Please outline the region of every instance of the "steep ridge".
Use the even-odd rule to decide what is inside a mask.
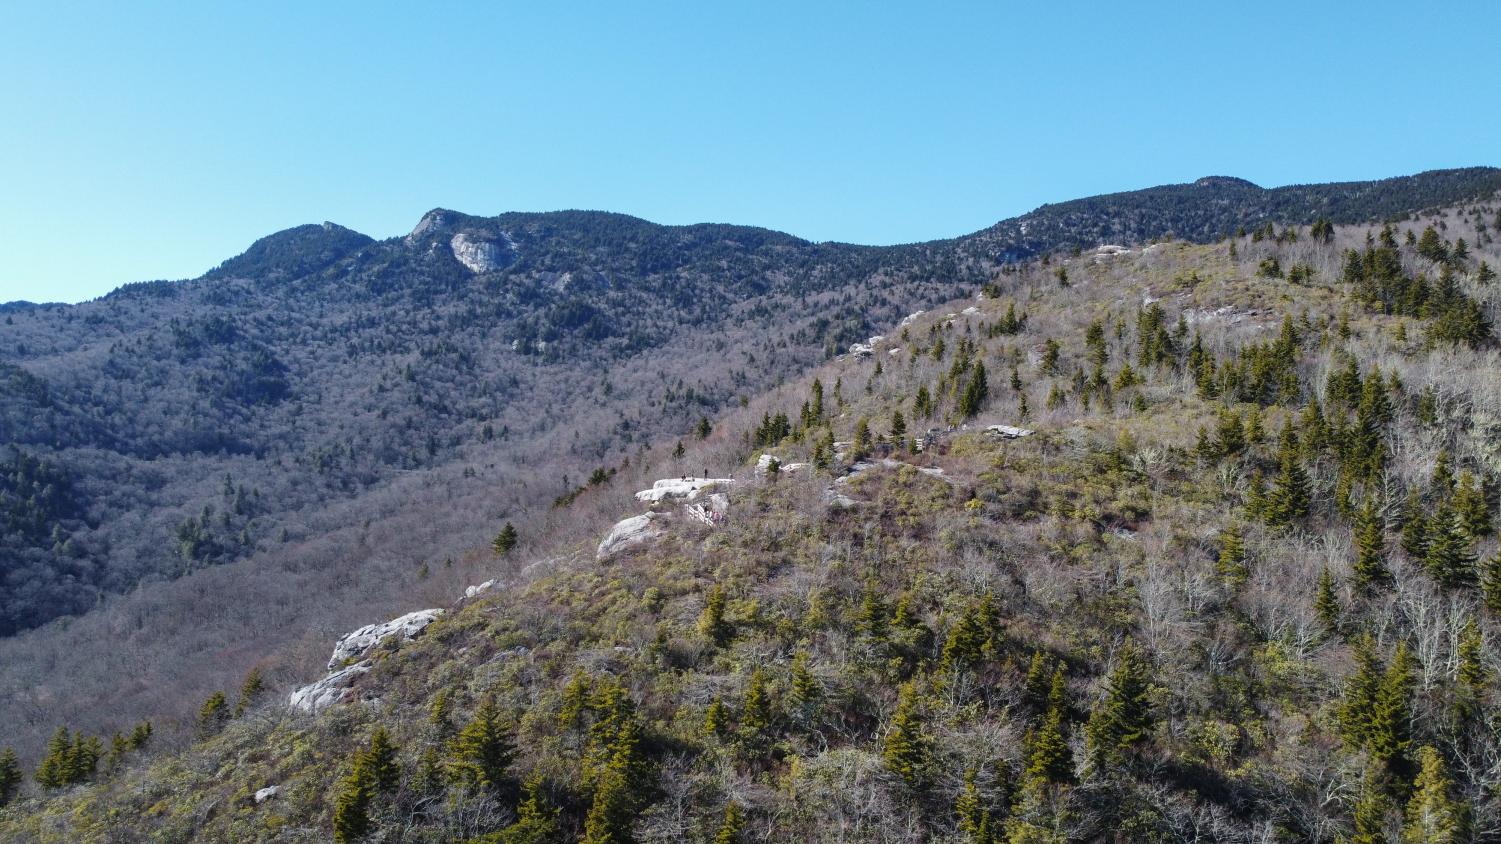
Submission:
[[[626,466],[646,443],[689,432],[695,424],[895,324],[904,314],[980,287],[1018,257],[1097,244],[1098,233],[1130,243],[1174,232],[1197,238],[1281,213],[1397,216],[1445,197],[1486,192],[1498,171],[1474,168],[1375,183],[1269,190],[1225,180],[1116,195],[1105,205],[1044,206],[1034,221],[1072,207],[1047,233],[1006,240],[997,229],[966,238],[897,248],[815,244],[768,230],[722,225],[660,226],[619,214],[574,212],[477,217],[435,208],[407,236],[380,242],[331,224],[303,226],[265,238],[199,280],[129,285],[91,304],[7,309],[0,414],[10,487],[0,631],[13,634],[70,614],[79,618],[0,640],[0,713],[31,752],[59,720],[105,733],[153,713],[176,711],[260,661],[267,674],[289,681],[320,659],[321,642],[353,626],[449,595],[484,559],[473,551],[510,520],[532,537],[556,528],[551,503],[597,487],[585,480]],[[1204,188],[1227,193],[1202,212]]]
[[[668,436],[560,500],[546,527],[473,568],[471,583],[495,579],[413,631],[408,624],[327,664],[348,683],[313,714],[287,705],[293,682],[243,686],[243,708],[205,706],[198,740],[181,748],[135,750],[123,737],[114,771],[72,788],[29,792],[0,816],[6,840],[396,840],[409,841],[950,840],[1334,840],[1338,835],[1455,823],[1486,837],[1501,825],[1491,792],[1501,575],[1490,500],[1501,476],[1495,269],[1501,205],[1489,198],[1388,227],[1265,227],[1214,246],[1173,241],[1055,256],[998,272],[975,292],[904,320],[816,370],[710,418],[701,438]],[[649,514],[654,531],[624,548],[600,548],[613,523]],[[53,750],[87,762],[89,744],[64,735]],[[704,520],[688,508],[716,495]]]

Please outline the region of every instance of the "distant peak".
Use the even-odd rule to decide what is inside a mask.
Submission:
[[[435,208],[423,215],[406,239],[407,244],[410,245],[416,242],[426,235],[447,225],[456,217],[461,216],[455,212],[441,208]]]
[[[1239,187],[1260,190],[1263,189],[1251,181],[1235,177],[1221,176],[1206,176],[1195,181],[1194,185],[1200,187]]]

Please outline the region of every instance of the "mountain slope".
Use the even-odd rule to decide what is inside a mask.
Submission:
[[[36,751],[58,720],[106,733],[154,713],[188,711],[202,694],[260,662],[267,675],[285,682],[318,662],[329,636],[427,600],[442,600],[490,562],[477,552],[509,520],[536,537],[566,521],[549,507],[636,459],[643,445],[687,433],[699,422],[892,325],[912,310],[974,290],[1019,255],[1088,244],[1116,217],[1137,219],[1126,233],[1141,239],[1189,229],[1199,189],[1183,185],[1112,198],[1107,211],[1076,210],[1046,235],[1002,241],[996,231],[945,242],[883,248],[811,243],[767,230],[719,225],[664,227],[621,215],[579,211],[480,218],[437,208],[406,237],[377,242],[331,224],[299,227],[264,239],[200,280],[129,285],[94,303],[7,310],[0,439],[9,444],[2,629],[13,634],[67,613],[81,616],[0,640],[0,713],[27,752]],[[1304,188],[1324,205],[1285,206],[1293,214],[1331,205],[1377,217],[1462,192],[1486,192],[1496,170],[1435,173],[1369,186]],[[1212,219],[1255,224],[1269,210],[1249,200],[1216,203]],[[1279,193],[1225,185],[1250,197]]]
[[[0,815],[6,841],[277,841],[343,839],[409,841],[916,841],[1059,840],[1333,841],[1355,833],[1425,835],[1423,824],[1460,824],[1481,841],[1501,831],[1494,776],[1501,565],[1490,498],[1501,475],[1501,395],[1497,386],[1495,243],[1500,203],[1468,204],[1397,228],[1277,229],[1206,247],[1177,242],[1033,262],[993,278],[986,293],[913,318],[884,338],[718,416],[705,440],[663,440],[556,511],[558,533],[509,550],[500,584],[455,605],[413,638],[337,655],[329,669],[357,667],[347,700],[311,714],[288,708],[279,688],[250,690],[241,714],[207,708],[200,739],[181,749],[120,751],[119,770],[83,785],[29,794]],[[704,464],[734,475],[690,500],[650,505],[631,493]],[[601,556],[596,544],[616,518],[650,512],[642,542]],[[690,509],[718,491],[717,518],[695,520]]]

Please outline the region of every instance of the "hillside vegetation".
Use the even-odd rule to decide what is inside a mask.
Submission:
[[[156,717],[160,739],[176,736],[202,696],[258,667],[271,682],[290,682],[321,662],[329,640],[349,628],[448,597],[487,571],[481,548],[508,521],[529,537],[568,535],[574,522],[552,502],[597,497],[608,478],[664,437],[674,437],[888,328],[909,312],[970,292],[1019,260],[1117,239],[1128,244],[1174,233],[1197,242],[1263,223],[1384,219],[1491,193],[1501,171],[1476,167],[1373,182],[1273,189],[1218,178],[1054,205],[956,240],[892,247],[816,244],[764,229],[723,225],[661,226],[618,214],[578,211],[481,217],[434,209],[407,236],[378,241],[328,222],[269,235],[198,280],[128,284],[103,299],[75,306],[7,304],[0,318],[0,460],[8,468],[0,494],[0,717],[25,755],[40,752],[58,721],[104,735]]]
[[[290,685],[254,673],[203,702],[194,740],[173,744],[124,727],[113,742],[62,724],[47,751],[0,758],[0,839],[19,841],[745,842],[756,841],[1489,841],[1501,836],[1501,724],[1496,715],[1501,567],[1494,527],[1501,454],[1501,383],[1496,338],[1499,201],[1489,198],[1377,226],[1263,224],[1206,246],[1172,239],[1133,249],[1065,251],[998,268],[946,306],[916,316],[852,353],[661,439],[561,495],[547,520],[497,537],[473,581],[501,574],[500,583],[452,606],[413,638],[375,647],[345,701],[308,714],[285,705]],[[647,510],[632,492],[711,468],[734,477],[707,523],[670,501],[653,508],[645,541],[598,554],[613,521]],[[36,483],[46,470],[31,464],[15,484]]]

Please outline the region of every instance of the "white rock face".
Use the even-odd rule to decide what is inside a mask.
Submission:
[[[332,671],[349,660],[363,656],[387,638],[396,637],[405,640],[413,638],[435,619],[443,613],[443,609],[428,609],[411,613],[383,623],[367,625],[347,634],[337,642],[327,668]]]
[[[636,500],[654,504],[666,501],[693,501],[703,493],[718,487],[731,485],[735,482],[729,478],[707,478],[686,477],[664,479],[655,481],[652,488],[635,493]]]
[[[922,310],[918,310],[902,319],[898,327],[908,327],[926,312]]]
[[[617,523],[599,545],[596,554],[596,559],[603,560],[623,550],[643,544],[659,538],[665,534],[665,527],[657,523],[666,518],[662,513],[651,512],[625,519]]]
[[[772,455],[764,453],[758,458],[754,471],[757,476],[764,476],[768,474],[772,462],[778,460]],[[793,473],[807,469],[810,464],[803,462],[778,463],[778,474]]]
[[[461,232],[453,237],[450,244],[455,258],[466,267],[476,274],[490,272],[506,266],[509,262],[510,254],[507,248],[496,242],[478,239],[466,233]]]
[[[259,804],[278,795],[280,790],[279,786],[274,785],[260,789],[254,793],[254,802]]]
[[[871,345],[863,343],[855,343],[850,346],[849,350],[849,354],[859,358],[870,357],[874,351]]]
[[[496,581],[492,579],[477,585],[472,585],[466,588],[464,598],[472,598],[492,588]]]
[[[371,670],[372,664],[367,661],[356,663],[331,673],[319,681],[296,690],[289,696],[289,704],[292,708],[311,713],[315,713],[326,707],[346,702],[353,696],[352,686],[359,677]]]
[[[1014,439],[1033,435],[1035,431],[1028,429],[1005,425],[992,425],[985,428],[985,433],[1005,439]]]
[[[971,306],[964,309],[961,313],[967,315],[974,315],[979,313],[980,309],[975,306]]]
[[[412,246],[419,242],[424,235],[444,225],[446,218],[443,212],[439,210],[433,210],[424,215],[405,239],[406,246]]]

